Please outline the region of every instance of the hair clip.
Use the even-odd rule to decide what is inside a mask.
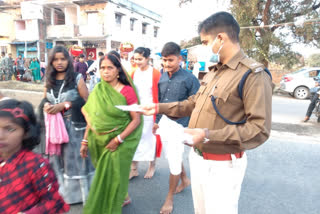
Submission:
[[[15,107],[17,108],[11,109],[1,109],[0,111],[10,112],[13,116],[13,117],[18,118],[22,118],[26,120],[27,121],[29,121],[29,118],[26,116],[21,108]]]

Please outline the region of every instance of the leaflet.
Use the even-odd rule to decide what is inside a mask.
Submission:
[[[137,112],[141,112],[145,111],[141,108],[141,106],[137,104],[132,104],[134,105],[116,105],[115,107],[123,111],[130,111]]]

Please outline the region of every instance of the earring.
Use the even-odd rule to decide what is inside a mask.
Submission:
[[[119,79],[119,75],[117,75],[118,80]]]

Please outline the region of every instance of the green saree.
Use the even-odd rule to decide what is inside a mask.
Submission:
[[[34,79],[34,81],[38,81],[41,80],[40,67],[39,63],[36,61],[32,61],[29,68],[32,70],[32,75]]]
[[[87,102],[82,109],[84,115],[90,128],[88,134],[88,144],[92,162],[96,170],[89,194],[83,212],[85,214],[121,214],[122,206],[128,190],[130,166],[141,136],[143,124],[142,119],[140,124],[125,140],[121,145],[119,145],[116,151],[111,152],[104,147],[114,138],[124,130],[131,121],[130,112],[125,112],[116,108],[115,105],[127,105],[125,97],[111,87],[108,83],[102,81],[95,86],[89,97]]]

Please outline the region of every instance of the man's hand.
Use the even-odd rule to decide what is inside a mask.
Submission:
[[[143,112],[144,115],[148,116],[156,114],[156,105],[158,104],[153,103],[151,104],[149,104],[141,105],[141,109],[145,110]]]
[[[152,133],[155,135],[156,135],[156,131],[159,127],[159,125],[155,123],[154,124],[152,129]]]
[[[202,129],[198,128],[192,129],[186,128],[184,131],[184,132],[189,134],[192,135],[193,139],[192,137],[193,142],[193,146],[195,146],[200,143],[203,142],[204,142],[205,138],[205,131]]]

